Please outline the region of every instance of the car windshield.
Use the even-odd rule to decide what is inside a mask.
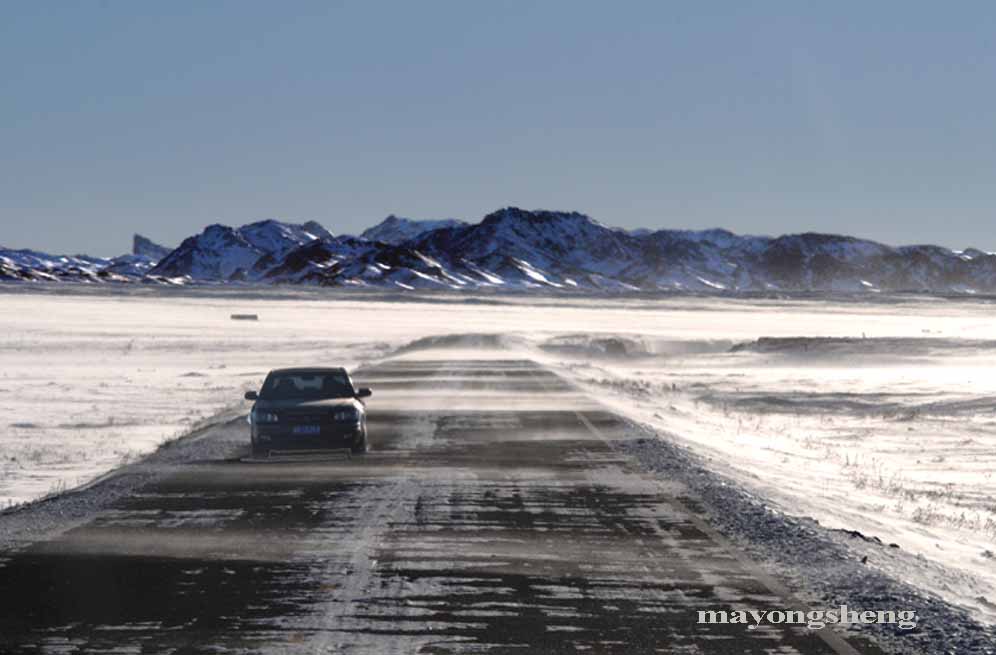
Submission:
[[[268,400],[315,399],[350,397],[354,395],[354,390],[348,376],[343,372],[296,372],[272,374],[266,378],[260,396]]]

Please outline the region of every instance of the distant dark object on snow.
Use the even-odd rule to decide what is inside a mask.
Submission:
[[[254,321],[258,320],[258,314],[231,314],[231,320]]]

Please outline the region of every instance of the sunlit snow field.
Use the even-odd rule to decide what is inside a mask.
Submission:
[[[883,550],[873,563],[918,586],[927,586],[993,620],[996,595],[996,482],[993,478],[996,462],[996,345],[954,353],[942,347],[936,353],[906,356],[865,354],[859,349],[880,344],[846,344],[860,352],[836,353],[832,343],[810,344],[810,351],[714,353],[651,359],[630,363],[574,363],[567,370],[587,388],[606,394],[607,405],[637,420],[663,430],[708,459],[711,467],[733,478],[786,514],[812,516],[828,527],[858,531],[949,566],[908,568],[909,562],[891,550]]]
[[[166,294],[149,289],[32,294],[19,287],[0,292],[0,504],[20,503],[86,481],[181,434],[214,415],[247,410],[241,392],[255,387],[270,367],[313,364],[354,366],[383,356],[419,338],[442,334],[471,335],[456,342],[464,348],[492,342],[473,335],[500,334],[506,344],[567,374],[618,411],[659,430],[707,458],[710,466],[787,513],[814,517],[828,527],[856,530],[918,556],[919,564],[892,558],[877,564],[993,620],[996,597],[996,374],[996,325],[988,302],[915,299],[886,303],[702,299],[427,298],[420,299],[303,292]],[[231,321],[234,313],[257,313],[259,321]]]

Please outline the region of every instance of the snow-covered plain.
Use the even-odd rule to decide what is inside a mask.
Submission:
[[[607,405],[674,438],[708,459],[709,465],[786,514],[812,517],[831,528],[853,530],[901,548],[873,561],[896,578],[934,590],[991,623],[996,619],[996,482],[996,342],[985,348],[947,349],[905,355],[894,350],[895,344],[868,341],[843,344],[833,342],[787,343],[783,352],[715,352],[631,361],[570,363],[566,369],[588,389],[604,393]],[[868,353],[881,345],[886,352]],[[922,559],[911,562],[907,553]]]
[[[613,299],[436,296],[398,297],[310,291],[167,291],[152,289],[27,291],[15,286],[0,291],[0,503],[20,503],[86,481],[217,414],[244,411],[241,392],[255,387],[270,367],[307,364],[354,365],[380,358],[411,342],[463,348],[508,346],[549,364],[598,394],[614,409],[677,440],[708,459],[709,465],[785,513],[813,517],[828,527],[852,530],[901,546],[875,565],[970,609],[982,620],[996,620],[996,480],[996,329],[989,302],[906,298],[889,302],[736,300],[715,298]],[[233,321],[230,314],[258,313],[259,321]]]

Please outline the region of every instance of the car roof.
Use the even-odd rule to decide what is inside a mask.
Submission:
[[[294,374],[312,374],[335,373],[346,373],[346,369],[343,367],[295,367],[291,368],[273,369],[269,374],[285,374],[289,375]]]

